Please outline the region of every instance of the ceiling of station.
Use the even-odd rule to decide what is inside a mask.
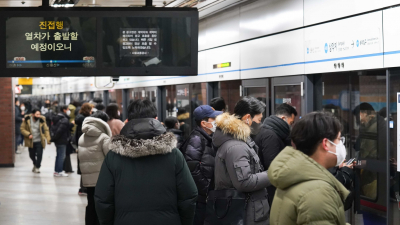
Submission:
[[[157,7],[194,7],[198,8],[200,14],[200,18],[203,18],[207,16],[225,9],[241,3],[256,0],[153,0],[153,5]],[[145,5],[145,0],[72,0],[76,2],[75,7],[88,7],[92,6],[103,7],[140,7]],[[42,5],[42,0],[0,0],[0,7],[37,7]],[[51,5],[55,0],[49,0]]]

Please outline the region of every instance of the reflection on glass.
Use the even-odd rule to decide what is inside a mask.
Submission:
[[[257,98],[260,101],[266,104],[267,106],[267,98],[266,87],[253,87],[249,88],[246,88],[245,91],[246,96]],[[263,114],[262,123],[266,117],[266,110],[267,112],[266,108]]]
[[[191,108],[190,101],[190,95],[189,86],[190,85],[187,84],[183,85],[176,85],[176,107],[178,108],[177,115],[177,119],[179,120],[180,124],[180,128],[183,133],[183,136],[185,140],[189,137],[190,132],[192,128],[192,122],[190,118],[192,110]]]
[[[301,86],[299,85],[285,85],[283,86],[275,86],[274,89],[275,105],[275,109],[281,104],[286,103],[294,107],[298,113],[295,119],[296,120],[298,120],[301,115]]]
[[[157,109],[157,96],[156,98],[157,92],[156,94],[157,88],[155,87],[147,87],[145,88],[135,88],[129,89],[128,93],[128,97],[130,102],[138,99],[142,99],[142,100],[146,99],[151,101],[155,106]]]
[[[177,108],[176,91],[176,86],[174,85],[170,85],[172,86],[167,86],[165,87],[166,91],[167,107],[166,113],[167,117],[173,116],[171,117],[177,117]]]
[[[120,89],[112,89],[110,90],[109,91],[109,104],[117,104],[119,108],[119,113],[120,111],[121,118],[123,118],[123,105],[122,94],[122,90]]]
[[[240,99],[240,87],[242,83],[240,80],[234,80],[232,81],[223,81],[219,83],[219,87],[220,95],[225,101],[226,105],[226,112],[233,113],[234,108],[236,104]]]
[[[376,209],[386,207],[386,128],[386,84],[385,71],[365,71],[357,73],[351,72],[345,73],[323,74],[319,84],[315,86],[316,110],[321,110],[332,113],[343,124],[342,134],[346,139],[345,146],[347,150],[347,159],[355,157],[360,165],[355,169],[356,175],[354,187],[359,189],[355,190],[356,198],[355,206],[360,207],[354,210],[361,210],[359,213],[364,214],[363,210],[369,211],[372,208],[366,203],[372,203],[378,207],[373,208],[375,213],[368,215],[378,221],[385,221],[386,212],[377,210]],[[358,198],[359,194],[364,202],[360,202]]]
[[[399,126],[398,115],[398,107],[397,107],[400,103],[400,98],[398,92],[400,92],[400,71],[394,70],[390,72],[390,107],[389,116],[388,120],[393,121],[393,129],[390,129],[390,192],[390,203],[391,221],[396,222],[400,221],[400,209],[399,205],[400,199],[400,173],[398,167],[399,160],[398,149],[400,148],[399,143],[400,139],[397,128]]]

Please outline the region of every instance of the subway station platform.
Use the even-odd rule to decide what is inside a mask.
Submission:
[[[80,175],[76,174],[77,162],[77,154],[71,154],[72,165],[75,171],[68,177],[53,177],[55,161],[56,151],[54,144],[50,145],[44,151],[41,172],[40,174],[36,174],[31,171],[33,166],[29,157],[29,153],[26,147],[22,153],[16,156],[14,168],[1,168],[0,171],[0,225],[63,225],[72,224],[76,225],[85,224],[85,208],[87,204],[86,196],[79,196],[78,193],[80,181]]]

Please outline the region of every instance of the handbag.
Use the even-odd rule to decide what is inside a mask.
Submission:
[[[246,211],[250,195],[245,193],[240,192],[234,189],[228,189],[224,190],[213,190],[209,191],[207,199],[205,225],[245,225],[246,217]]]

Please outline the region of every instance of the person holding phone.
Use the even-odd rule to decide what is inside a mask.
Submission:
[[[353,186],[354,176],[354,172],[353,170],[356,163],[355,157],[349,160],[349,161],[341,163],[338,167],[334,167],[327,170],[342,184],[342,185],[346,187],[346,189],[350,191],[350,193],[346,199],[344,203],[344,209],[347,210],[351,208],[353,200],[354,200],[354,190]],[[344,145],[345,142],[345,138],[341,136],[341,140]]]

